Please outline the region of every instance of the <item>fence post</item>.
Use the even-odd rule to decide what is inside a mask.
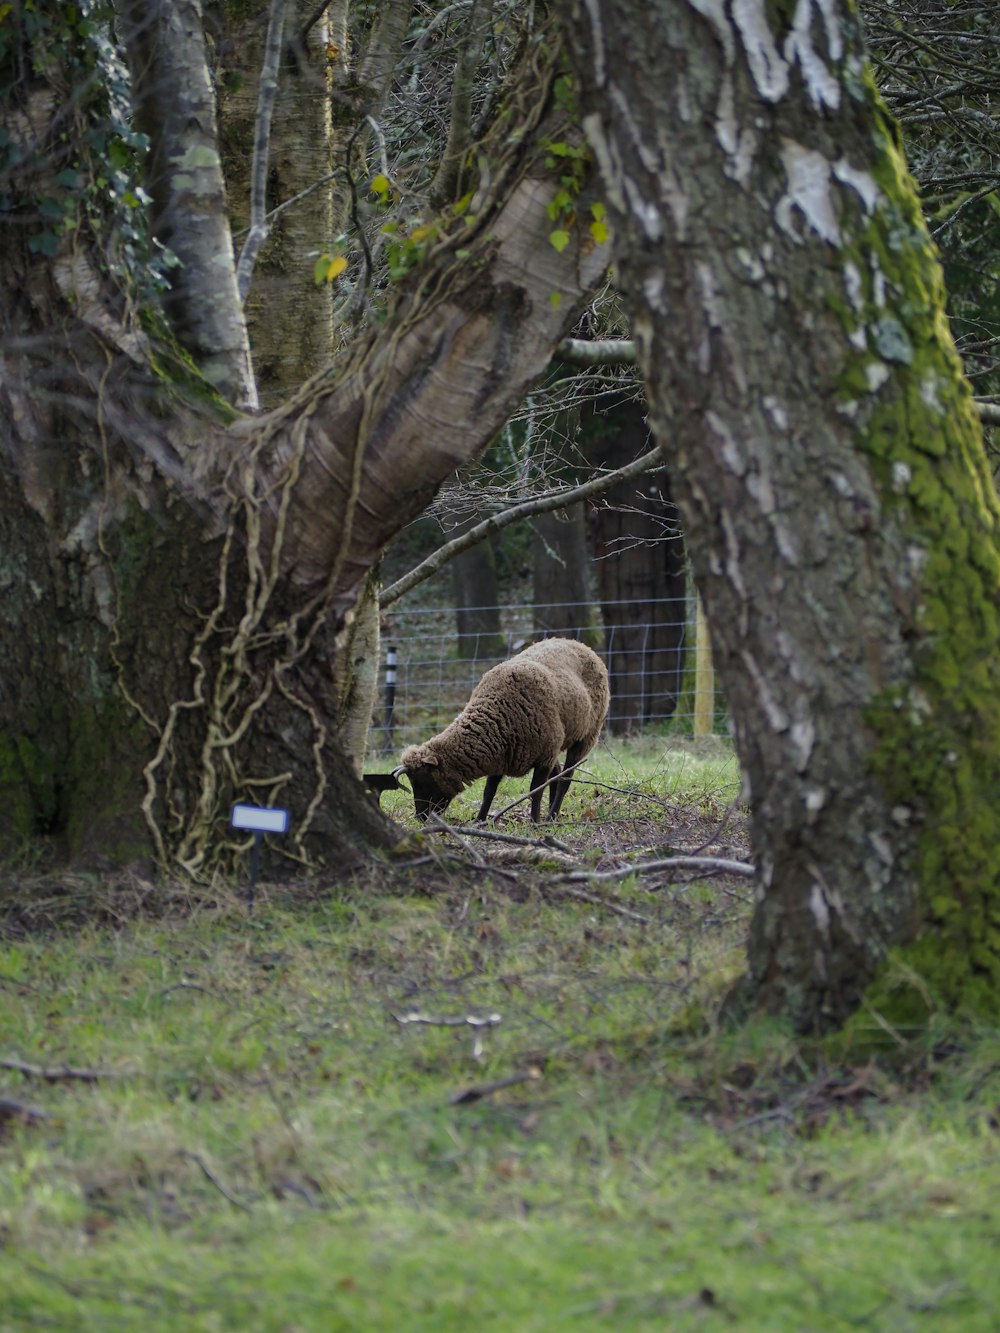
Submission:
[[[696,604],[695,690],[693,731],[695,738],[714,734],[714,671],[710,636],[701,598],[697,596]]]
[[[394,708],[397,680],[397,651],[395,645],[388,645],[386,652],[384,711],[384,748],[387,752],[393,748]]]

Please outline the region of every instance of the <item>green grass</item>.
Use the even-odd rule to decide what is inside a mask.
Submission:
[[[0,1058],[102,1070],[100,1080],[43,1080],[0,1071],[0,1093],[47,1113],[38,1123],[0,1122],[0,1330],[272,1330],[278,1332],[487,1329],[515,1333],[558,1330],[991,1330],[1000,1306],[1000,1134],[1000,1036],[951,1026],[880,1058],[825,1067],[822,1054],[770,1022],[726,1031],[715,1020],[727,980],[738,973],[749,907],[719,886],[601,889],[649,917],[644,925],[562,895],[553,880],[507,862],[501,878],[423,864],[381,883],[265,887],[253,918],[226,894],[155,920],[117,908],[119,919],[0,943]],[[670,802],[714,820],[733,793],[723,754],[673,760],[632,746],[607,768],[663,792],[675,762],[683,766]],[[501,1016],[485,1029],[399,1021],[417,1015],[438,1020]],[[593,797],[584,797],[559,836],[590,828]],[[468,1102],[457,1094],[514,1076],[522,1080]],[[634,798],[640,825],[649,801]]]

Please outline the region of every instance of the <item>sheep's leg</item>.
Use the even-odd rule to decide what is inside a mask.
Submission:
[[[485,821],[499,786],[501,780],[501,776],[488,776],[486,782],[481,806],[477,816],[477,821],[481,822]]]
[[[585,756],[586,751],[584,746],[580,744],[573,744],[568,749],[565,762],[560,776],[553,778],[550,788],[550,799],[549,818],[553,820],[557,817],[566,794],[570,786],[573,772]]]
[[[553,774],[558,771],[556,766],[545,763],[539,763],[534,770],[531,781],[531,817],[533,822],[537,823],[541,822],[541,806],[544,789],[548,785]],[[552,789],[550,785],[550,803]]]

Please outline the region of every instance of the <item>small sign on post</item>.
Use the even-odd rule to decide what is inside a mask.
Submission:
[[[273,807],[260,807],[237,803],[233,805],[231,812],[231,824],[233,828],[250,830],[255,834],[251,853],[250,876],[248,899],[250,909],[254,906],[256,881],[259,871],[261,843],[264,833],[285,833],[289,825],[289,812],[285,809]]]

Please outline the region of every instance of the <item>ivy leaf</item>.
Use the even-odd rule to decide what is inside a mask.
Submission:
[[[378,173],[372,179],[370,187],[373,192],[383,198],[387,195],[390,183],[387,177],[382,173]]]
[[[589,206],[593,217],[597,221],[603,221],[606,216],[606,209],[602,202],[596,201]]]
[[[561,306],[563,298],[563,293],[554,290],[550,295],[549,300],[550,305],[554,310],[559,308]]]
[[[602,244],[606,242],[610,234],[608,225],[603,220],[596,220],[589,225],[589,232],[598,244]]]
[[[550,244],[560,253],[566,248],[569,243],[571,238],[569,232],[563,229],[556,229],[549,235]]]

